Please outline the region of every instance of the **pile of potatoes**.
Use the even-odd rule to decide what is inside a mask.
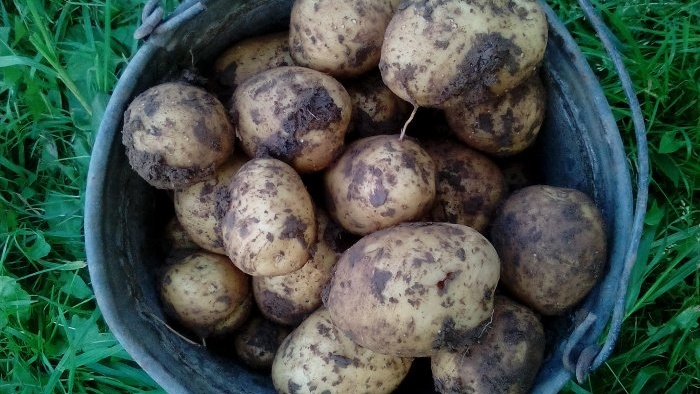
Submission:
[[[123,141],[132,168],[153,187],[170,191],[175,214],[163,233],[168,255],[158,284],[164,309],[174,327],[200,341],[230,336],[237,358],[251,368],[268,370],[279,393],[391,392],[404,380],[415,358],[430,358],[435,389],[442,393],[528,392],[544,356],[545,339],[541,316],[561,315],[582,300],[602,274],[607,256],[603,217],[590,198],[577,190],[538,184],[527,157],[542,125],[546,105],[545,90],[538,74],[547,41],[547,21],[536,0],[403,0],[296,0],[287,31],[234,42],[203,74],[204,85],[170,80],[137,95],[124,114]]]

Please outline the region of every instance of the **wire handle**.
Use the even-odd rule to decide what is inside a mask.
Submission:
[[[206,9],[206,7],[200,0],[188,0],[184,1],[175,9],[170,17],[164,20],[164,11],[160,0],[148,0],[143,9],[141,19],[141,24],[135,31],[133,37],[137,40],[146,39],[150,36],[164,34],[173,30]]]

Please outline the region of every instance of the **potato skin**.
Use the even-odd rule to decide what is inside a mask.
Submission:
[[[342,251],[339,247],[338,240],[342,232],[338,225],[334,223],[324,211],[316,209],[317,229],[317,238],[311,249],[311,258],[302,268],[288,274],[270,277],[254,277],[252,283],[254,297],[259,310],[268,319],[276,323],[293,326],[299,325],[305,318],[322,305],[321,293],[331,278],[333,269]]]
[[[310,256],[309,250],[316,238],[317,227],[313,204],[311,198],[298,174],[288,165],[276,159],[270,158],[252,159],[242,166],[230,183],[231,203],[223,218],[222,233],[226,253],[237,267],[247,274],[254,276],[266,276],[283,275],[301,268],[307,261]]]
[[[437,171],[437,189],[436,198],[431,210],[427,217],[427,221],[448,222],[470,226],[478,231],[483,232],[491,220],[492,214],[506,196],[507,188],[504,176],[499,167],[488,157],[461,144],[445,140],[425,142],[423,145],[436,163]]]
[[[386,0],[296,0],[291,11],[289,39],[291,54],[297,64],[323,72],[338,78],[358,76],[376,67],[378,63],[385,29],[393,13],[393,8],[390,2]]]
[[[326,170],[324,181],[327,198],[327,206],[331,217],[349,232],[359,235],[364,235],[406,221],[416,220],[424,215],[432,204],[435,196],[435,164],[426,151],[416,142],[408,138],[399,141],[399,135],[381,135],[357,140],[348,146],[343,154]]]
[[[337,80],[323,73],[303,67],[279,67],[259,73],[243,82],[234,93],[233,108],[238,124],[238,135],[243,150],[251,157],[274,157],[289,164],[300,173],[307,173],[322,170],[340,153],[351,118],[352,104],[347,91]]]
[[[506,199],[493,221],[491,232],[492,241],[502,260],[501,280],[504,286],[520,301],[544,315],[559,315],[580,301],[590,290],[602,275],[607,257],[607,243],[602,214],[589,197],[578,190],[551,186],[535,185],[519,190]]]
[[[334,326],[326,309],[322,307],[311,315],[284,340],[275,357],[272,368],[272,378],[274,386],[278,393],[292,394],[332,392],[341,393],[363,393],[372,394],[391,393],[407,375],[413,359],[379,354],[358,346]]]
[[[203,89],[182,83],[171,82],[154,86],[139,94],[129,105],[125,112],[122,139],[131,167],[151,185],[160,189],[181,189],[208,177],[231,156],[234,146],[234,130],[228,119],[225,108],[214,96]]]
[[[255,316],[246,322],[235,335],[234,340],[234,348],[237,358],[250,368],[262,370],[268,370],[271,368],[275,355],[281,344],[290,332],[288,328],[271,322],[263,317]]]
[[[547,39],[547,22],[544,12],[535,0],[494,1],[428,0],[407,0],[401,4],[387,27],[382,49],[379,67],[386,85],[401,98],[418,106],[442,108],[456,97],[473,97],[473,102],[486,95],[498,96],[517,85],[534,71],[535,67],[542,62]]]
[[[253,301],[250,289],[250,278],[234,266],[227,257],[207,252],[195,252],[184,257],[174,264],[167,266],[160,283],[160,294],[167,314],[202,338],[231,332],[243,323],[252,309]]]
[[[372,73],[352,81],[348,81],[345,86],[351,98],[353,109],[352,119],[347,138],[356,139],[378,135],[399,133],[410,114],[411,108],[410,104],[395,95],[383,82],[379,73]]]
[[[503,296],[496,296],[494,303],[494,314],[489,329],[479,342],[459,352],[440,351],[431,358],[431,365],[436,391],[443,394],[454,393],[475,393],[494,394],[498,393],[523,394],[529,392],[543,359],[545,344],[544,329],[537,315],[527,308]]]
[[[539,75],[535,74],[523,83],[498,98],[477,104],[461,102],[456,103],[445,109],[445,116],[450,127],[455,136],[468,145],[481,151],[497,156],[511,156],[523,151],[534,143],[538,135],[544,118],[546,107],[546,94]]]
[[[411,357],[430,356],[438,350],[460,348],[478,339],[493,310],[493,296],[499,276],[499,260],[496,252],[487,239],[475,230],[466,226],[444,223],[403,223],[396,226],[376,232],[364,237],[348,249],[338,261],[325,304],[335,325],[359,345],[380,353]]]

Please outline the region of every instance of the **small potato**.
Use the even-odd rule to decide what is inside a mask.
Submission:
[[[591,289],[601,276],[607,259],[607,243],[602,214],[589,197],[578,190],[551,186],[536,185],[524,188],[511,195],[503,204],[494,218],[491,233],[493,244],[502,259],[501,279],[504,286],[520,301],[544,315],[559,315],[580,301]]]
[[[214,64],[214,71],[217,80],[221,85],[229,87],[232,91],[246,79],[263,71],[278,67],[295,65],[289,50],[289,33],[285,31],[245,39],[229,47],[217,58]]]
[[[222,234],[226,253],[237,267],[247,274],[254,276],[271,276],[288,274],[301,268],[310,257],[310,249],[316,239],[317,229],[313,203],[300,177],[289,165],[272,158],[260,158],[251,160],[242,166],[232,180],[230,186],[230,205],[224,216],[222,227]]]
[[[432,371],[436,390],[440,393],[472,393],[495,394],[499,393],[522,394],[529,392],[543,359],[545,343],[544,329],[538,317],[531,310],[503,296],[496,296],[494,303],[494,311],[489,331],[475,344],[462,351],[456,352],[441,351],[431,358]]]
[[[293,326],[300,324],[305,318],[322,305],[321,292],[330,280],[333,268],[342,252],[339,248],[338,239],[342,233],[341,229],[333,222],[323,210],[316,210],[317,226],[317,236],[315,244],[311,247],[311,258],[302,268],[285,275],[269,277],[254,277],[252,282],[254,298],[259,309],[265,317],[276,323]]]
[[[439,141],[429,141],[424,144],[426,150],[436,163],[437,171],[437,192],[435,202],[427,218],[428,221],[447,222],[469,226],[481,232],[485,230],[491,220],[492,214],[505,197],[507,191],[504,176],[500,169],[492,160],[478,152],[460,144],[444,140]]]
[[[477,104],[463,102],[452,105],[445,109],[445,115],[452,131],[458,138],[471,147],[496,156],[510,156],[521,152],[532,145],[536,139],[544,118],[546,107],[546,94],[539,75],[535,74],[522,84],[498,98]]]
[[[435,195],[435,164],[426,151],[411,139],[400,140],[398,135],[381,135],[358,140],[349,145],[343,155],[327,169],[324,180],[327,197],[327,206],[331,217],[349,232],[360,235],[364,235],[402,222],[415,220],[421,217],[431,208]]]
[[[163,250],[168,254],[178,253],[183,251],[187,253],[198,250],[200,249],[199,245],[193,241],[176,217],[172,217],[167,223],[164,229],[162,242]]]
[[[348,135],[354,139],[386,134],[398,134],[411,113],[411,107],[408,103],[397,96],[385,85],[377,72],[371,74],[347,83],[346,87],[352,101],[353,109],[352,121]]]
[[[472,1],[452,0],[407,0],[401,4],[387,27],[382,49],[379,67],[386,85],[401,98],[417,106],[442,108],[455,98],[467,96],[477,98],[487,95],[498,96],[518,85],[531,74],[542,61],[547,40],[548,29],[546,15],[536,0],[476,0]]]
[[[228,119],[224,106],[211,94],[200,88],[180,83],[165,83],[150,88],[139,95],[132,101],[125,112],[122,139],[131,167],[151,185],[160,189],[181,189],[207,178],[231,156],[234,146],[234,130]]]
[[[409,357],[430,356],[440,349],[459,349],[478,339],[493,311],[493,296],[499,277],[500,261],[493,247],[485,237],[470,227],[445,223],[404,223],[376,232],[364,237],[348,249],[338,260],[325,303],[334,324],[360,346],[380,353]]]
[[[183,189],[174,192],[174,207],[178,219],[193,241],[200,247],[208,251],[221,254],[225,254],[221,230],[221,222],[223,218],[223,212],[228,206],[230,197],[229,186],[231,180],[238,170],[249,159],[243,155],[236,155],[233,159],[220,167],[212,177]]]
[[[362,393],[373,394],[390,393],[397,387],[407,374],[412,363],[413,359],[379,354],[358,346],[333,325],[325,308],[320,308],[310,316],[284,340],[275,357],[272,368],[272,381],[277,392],[283,394],[326,393]]]
[[[290,332],[288,328],[271,322],[258,316],[251,319],[235,334],[234,341],[234,346],[235,352],[239,360],[252,369],[270,370],[276,353],[283,341]]]
[[[297,64],[326,73],[338,78],[357,76],[377,67],[385,31],[394,10],[391,2],[387,0],[296,0],[291,11],[289,40],[291,53]]]
[[[261,157],[272,156],[289,164],[302,174],[322,170],[340,153],[351,118],[352,104],[347,91],[337,80],[320,72],[300,67],[280,67],[259,73],[243,82],[235,92],[233,102],[233,111],[238,120],[238,136],[243,150],[251,157]]]
[[[228,333],[239,327],[248,316],[254,304],[250,286],[250,278],[234,266],[229,259],[221,255],[205,252],[196,252],[167,267],[160,284],[160,294],[165,308],[165,312],[201,338]]]

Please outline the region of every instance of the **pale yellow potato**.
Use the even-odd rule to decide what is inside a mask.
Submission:
[[[436,193],[435,178],[436,167],[430,156],[417,142],[408,138],[400,140],[398,135],[379,135],[358,140],[349,145],[341,157],[327,169],[324,178],[328,211],[332,218],[344,228],[353,234],[364,235],[402,222],[415,220],[422,217],[430,209]]]
[[[454,135],[471,147],[496,156],[510,156],[521,152],[533,145],[538,135],[545,116],[546,106],[546,94],[540,76],[535,74],[519,85],[498,98],[475,104],[458,101],[445,109],[445,117]]]
[[[480,337],[493,311],[493,298],[500,271],[499,258],[494,248],[484,236],[468,226],[444,223],[403,223],[396,226],[375,232],[363,238],[348,249],[337,263],[325,303],[334,324],[360,346],[380,353],[408,357],[429,357],[441,349],[455,350],[468,345]]]
[[[488,330],[477,343],[457,352],[440,351],[431,358],[431,368],[436,390],[441,394],[462,393],[472,393],[495,394],[499,393],[516,394],[524,394],[529,392],[543,359],[545,344],[545,338],[543,326],[537,315],[527,308],[503,296],[496,296],[494,303],[494,312]]]
[[[174,206],[177,218],[191,239],[200,247],[208,251],[221,254],[226,254],[221,233],[221,222],[223,218],[224,211],[228,206],[230,195],[228,187],[232,178],[248,158],[241,154],[234,155],[233,159],[222,165],[210,178],[174,192]]]
[[[228,119],[224,106],[211,94],[201,88],[181,83],[170,82],[151,87],[136,97],[130,104],[125,112],[122,139],[130,164],[135,171],[152,186],[162,189],[181,189],[203,180],[210,175],[231,156],[234,146],[234,130]]]
[[[340,393],[358,393],[374,394],[391,393],[401,382],[408,373],[413,359],[379,354],[359,346],[334,326],[326,309],[322,307],[311,315],[284,340],[275,357],[272,367],[272,380],[277,393],[290,394],[321,393],[325,392]]]
[[[243,150],[251,157],[274,157],[289,164],[300,173],[314,172],[324,169],[340,153],[351,118],[352,104],[347,91],[337,80],[323,73],[303,67],[278,67],[258,74],[244,81],[234,93],[233,110],[238,120],[238,136]]]
[[[542,61],[548,34],[546,17],[537,0],[488,0],[464,1],[459,0],[429,1],[408,0],[402,3],[387,27],[379,65],[383,79],[389,88],[401,98],[418,106],[441,108],[456,97],[467,98],[474,102],[485,95],[498,96],[516,86],[532,73]]]
[[[392,2],[385,0],[296,0],[292,8],[290,20],[289,42],[291,54],[297,64],[323,72],[338,78],[358,76],[374,68],[378,65],[385,31],[394,10]]]
[[[270,370],[277,351],[281,344],[290,332],[290,328],[277,324],[273,323],[263,317],[255,316],[249,320],[235,333],[234,340],[234,348],[236,356],[247,366],[254,369],[265,370]]]
[[[321,294],[324,287],[330,280],[333,268],[342,252],[339,248],[339,241],[342,231],[328,216],[324,211],[316,209],[317,235],[315,243],[311,248],[311,258],[303,267],[289,274],[269,277],[254,277],[252,282],[254,297],[259,310],[267,319],[280,324],[295,326],[299,324],[322,304]]]
[[[222,255],[206,252],[195,252],[168,266],[160,282],[160,294],[167,314],[202,338],[228,333],[239,327],[247,318],[254,304],[250,286],[250,278],[234,266],[230,260]]]
[[[277,67],[295,65],[289,50],[289,33],[287,31],[252,37],[241,41],[234,44],[221,53],[214,63],[214,71],[217,81],[224,86],[234,89],[246,79],[258,73]]]
[[[226,253],[237,267],[247,274],[254,276],[271,276],[288,274],[301,268],[310,259],[310,250],[317,237],[317,227],[312,200],[300,177],[293,168],[279,160],[271,158],[252,159],[243,165],[232,179],[230,186],[230,204],[224,216],[222,227],[222,234]]]

